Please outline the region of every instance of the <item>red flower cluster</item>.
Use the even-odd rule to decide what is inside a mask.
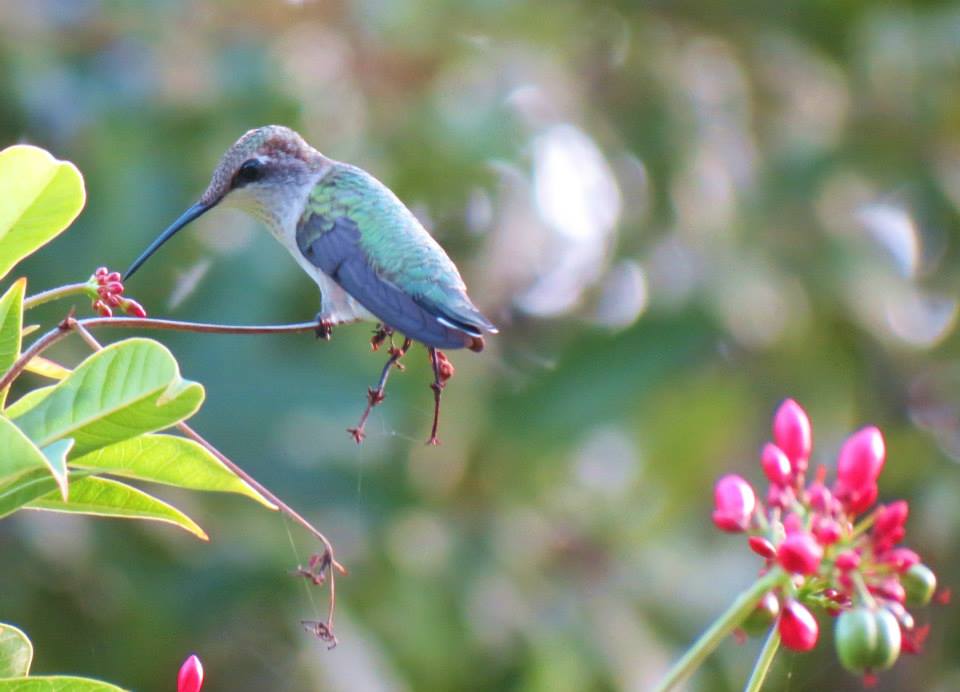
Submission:
[[[724,475],[715,485],[714,525],[726,532],[748,532],[748,547],[765,560],[765,571],[777,565],[792,576],[775,593],[767,594],[748,619],[747,632],[756,633],[758,622],[768,626],[776,622],[784,645],[800,652],[815,647],[820,629],[809,607],[818,607],[837,617],[836,638],[839,659],[849,670],[868,675],[892,666],[901,651],[917,653],[928,628],[916,626],[906,607],[929,603],[936,586],[936,577],[911,549],[897,545],[904,537],[909,508],[904,500],[880,506],[856,521],[878,498],[878,479],[886,460],[883,434],[875,427],[866,427],[847,438],[838,456],[836,482],[826,485],[826,469],[822,464],[809,484],[805,477],[812,448],[811,424],[802,406],[789,399],[778,408],[773,421],[773,441],[763,447],[760,466],[769,482],[765,502],[758,501],[755,491],[740,475]]]
[[[147,316],[145,309],[135,300],[121,297],[124,291],[121,275],[117,272],[111,272],[105,267],[99,267],[88,282],[87,289],[91,296],[93,309],[104,317],[112,317],[114,308],[118,307],[126,313],[133,316],[142,318]]]

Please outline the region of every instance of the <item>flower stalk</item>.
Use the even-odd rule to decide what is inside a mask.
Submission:
[[[694,643],[674,665],[655,689],[659,692],[667,692],[689,677],[724,640],[731,633],[747,618],[766,593],[784,584],[790,576],[775,566],[766,574],[760,578],[738,596],[727,610],[717,618],[714,622]]]
[[[770,629],[767,637],[761,650],[750,677],[745,688],[745,692],[758,692],[761,690],[767,674],[772,664],[774,658],[779,648],[781,639],[778,627],[774,625]]]

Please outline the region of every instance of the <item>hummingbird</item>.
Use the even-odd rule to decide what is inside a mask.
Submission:
[[[260,220],[318,286],[321,294],[321,311],[317,314],[318,336],[329,339],[334,325],[363,320],[379,322],[372,344],[375,349],[396,331],[405,337],[401,347],[392,347],[377,387],[369,389],[367,407],[357,427],[348,429],[358,444],[364,439],[364,425],[372,407],[381,402],[389,373],[416,340],[427,348],[434,373],[434,415],[429,444],[437,444],[441,391],[454,370],[441,350],[465,348],[479,352],[484,348],[484,334],[496,334],[497,329],[472,302],[456,265],[412,213],[388,187],[362,168],[325,157],[293,130],[283,126],[271,125],[249,130],[224,153],[203,195],[148,246],[124,274],[125,281],[174,234],[216,206],[237,208]]]

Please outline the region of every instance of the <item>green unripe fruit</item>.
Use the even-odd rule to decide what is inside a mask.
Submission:
[[[860,675],[866,671],[885,670],[893,665],[899,656],[901,645],[901,630],[896,618],[886,609],[873,610],[863,607],[859,607],[841,614],[836,623],[835,639],[838,656],[845,669]]]
[[[741,628],[750,636],[758,636],[768,631],[779,614],[780,610],[780,603],[776,596],[771,592],[767,592],[760,601],[756,607],[741,624]]]
[[[923,606],[929,603],[936,589],[937,580],[935,575],[931,569],[922,563],[916,563],[900,576],[901,584],[905,591],[907,606]]]

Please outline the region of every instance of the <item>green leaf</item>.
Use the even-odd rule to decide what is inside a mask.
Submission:
[[[15,264],[54,238],[74,220],[84,206],[85,193],[82,175],[72,163],[58,160],[41,148],[28,145],[15,145],[0,151],[0,278],[6,275]]]
[[[123,688],[107,683],[91,679],[69,676],[36,676],[27,678],[0,679],[0,692],[124,692]]]
[[[48,463],[49,467],[57,481],[61,491],[62,498],[66,500],[68,496],[67,474],[68,475],[66,458],[70,451],[74,442],[72,438],[68,438],[59,440],[49,445],[41,450]]]
[[[72,481],[70,488],[70,496],[68,501],[64,501],[55,493],[50,493],[29,503],[25,508],[70,513],[78,513],[97,516],[152,520],[176,525],[194,534],[203,540],[209,540],[204,531],[186,515],[170,505],[137,489],[117,481],[95,477],[88,477]]]
[[[12,284],[0,300],[0,374],[5,373],[14,363],[20,355],[22,332],[23,301],[26,283],[26,278],[21,278]],[[2,407],[9,388],[0,391],[0,407]]]
[[[140,338],[133,338],[112,344],[88,357],[66,378],[54,386],[41,401],[24,412],[18,412],[13,416],[22,430],[41,448],[59,439],[71,437],[76,441],[72,454],[78,456],[119,441],[168,427],[192,415],[200,407],[204,394],[202,385],[182,379],[175,359],[167,349],[156,341]]]
[[[48,385],[50,386],[39,387],[29,391],[7,407],[4,412],[9,418],[17,418],[21,416],[38,404],[48,395],[52,392],[56,385]]]
[[[45,469],[55,480],[63,497],[67,496],[67,472],[65,458],[66,451],[70,449],[70,440],[58,442],[56,448],[52,445],[42,452],[11,420],[0,416],[0,450],[4,450],[0,457],[0,483],[6,483],[34,469]],[[63,442],[67,443],[64,449]],[[49,449],[49,454],[45,453]]]
[[[31,501],[49,494],[58,495],[58,483],[45,467],[29,472],[10,481],[0,484],[0,520],[22,508]],[[83,470],[70,472],[71,483],[75,483],[80,479],[93,474],[93,471]]]
[[[165,484],[193,490],[240,493],[247,496],[271,509],[277,508],[247,484],[201,445],[190,439],[168,435],[142,435],[100,449],[72,460],[70,466],[92,469],[118,476]]]
[[[7,678],[24,677],[28,675],[33,656],[33,647],[28,637],[18,628],[8,624],[0,623],[0,678]]]

